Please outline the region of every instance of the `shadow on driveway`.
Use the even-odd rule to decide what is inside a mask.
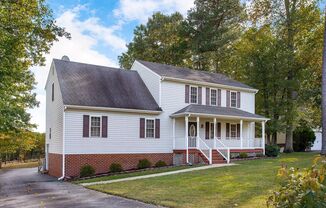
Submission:
[[[37,173],[37,168],[22,168],[20,169],[16,169],[0,170],[0,207],[12,208],[21,207],[25,208],[36,207],[79,207],[99,207],[122,208],[130,207],[134,208],[137,207],[141,208],[145,207],[148,208],[157,206],[147,204],[133,200],[127,199],[98,192],[84,188],[84,187],[66,182],[60,182],[55,178]]]

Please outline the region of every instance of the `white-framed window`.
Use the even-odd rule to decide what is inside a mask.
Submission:
[[[154,138],[155,134],[155,119],[146,119],[145,122],[146,120],[145,125],[145,134],[146,138]]]
[[[100,137],[101,135],[101,117],[99,116],[90,116],[90,136],[93,137]]]
[[[236,108],[237,106],[237,92],[231,91],[230,94],[230,103],[231,107],[232,107]]]
[[[198,87],[192,86],[190,86],[190,103],[195,104],[199,103],[198,102]]]
[[[210,135],[210,139],[214,139],[215,128],[214,127],[214,123],[210,123],[210,130],[209,128]]]
[[[232,138],[236,138],[237,136],[237,124],[230,124],[230,137]]]
[[[217,104],[217,90],[215,89],[211,89],[210,94],[210,101],[211,105],[216,106]]]

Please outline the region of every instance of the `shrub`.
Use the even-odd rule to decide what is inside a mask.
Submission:
[[[265,148],[265,155],[269,157],[276,157],[280,154],[280,150],[279,146],[275,145],[266,145]]]
[[[301,170],[293,168],[288,169],[283,167],[278,171],[278,175],[281,179],[281,188],[268,198],[267,205],[269,207],[304,207],[308,208],[319,207],[326,207],[326,199],[325,201],[326,190],[325,186],[326,182],[325,178],[326,172],[326,159],[319,156],[315,159],[313,164],[311,168]]]
[[[109,168],[109,172],[116,173],[114,172],[119,172],[123,171],[121,164],[117,163],[112,163]]]
[[[264,157],[264,154],[262,153],[256,153],[256,157]]]
[[[156,161],[155,167],[163,167],[168,165],[164,162],[165,161],[160,160],[157,162]]]
[[[87,177],[95,174],[95,170],[91,165],[87,164],[85,165],[83,165],[80,170],[80,177]]]
[[[297,127],[293,133],[293,145],[294,151],[302,152],[309,148],[311,148],[316,138],[315,135],[314,131],[310,128],[303,125],[298,127]]]
[[[146,159],[141,159],[143,160],[139,160],[138,166],[137,164],[138,169],[143,169],[151,167],[151,162],[150,161]]]
[[[247,158],[248,156],[249,155],[245,152],[241,152],[239,155],[240,158]]]

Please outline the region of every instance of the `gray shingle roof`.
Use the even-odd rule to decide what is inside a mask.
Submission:
[[[188,69],[190,68],[179,67],[163,64],[156,63],[139,60],[137,60],[137,61],[161,76],[168,77],[176,78],[195,81],[207,82],[211,83],[231,86],[250,89],[255,89],[253,88],[240,82],[231,79],[225,75],[223,74],[203,71]]]
[[[121,108],[143,110],[161,111],[161,110],[139,75],[136,71],[126,70],[94,65],[54,59],[53,62],[57,72],[64,105],[73,105],[99,107]]]
[[[248,118],[257,119],[265,119],[265,117],[255,114],[250,113],[239,109],[226,107],[211,106],[201,105],[191,104],[171,115],[173,116],[191,113],[200,114],[212,115],[221,116],[231,116]]]

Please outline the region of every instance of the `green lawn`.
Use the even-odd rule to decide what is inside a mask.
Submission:
[[[197,166],[185,166],[169,167],[154,169],[146,170],[137,172],[125,173],[114,175],[98,177],[90,179],[80,180],[74,181],[75,184],[84,183],[94,182],[103,181],[112,180],[131,177],[137,176],[148,175],[158,173],[173,171],[190,168],[197,167],[201,166],[199,165],[195,165]]]
[[[281,165],[285,164],[290,167],[309,167],[316,153],[294,153],[290,154],[284,154],[280,157],[275,159],[266,159],[236,162],[240,165],[210,169],[146,179],[101,185],[90,186],[89,188],[112,194],[135,199],[150,203],[171,207],[246,207],[250,208],[259,207],[265,207],[266,198],[271,192],[277,188],[277,182],[276,174]]]

